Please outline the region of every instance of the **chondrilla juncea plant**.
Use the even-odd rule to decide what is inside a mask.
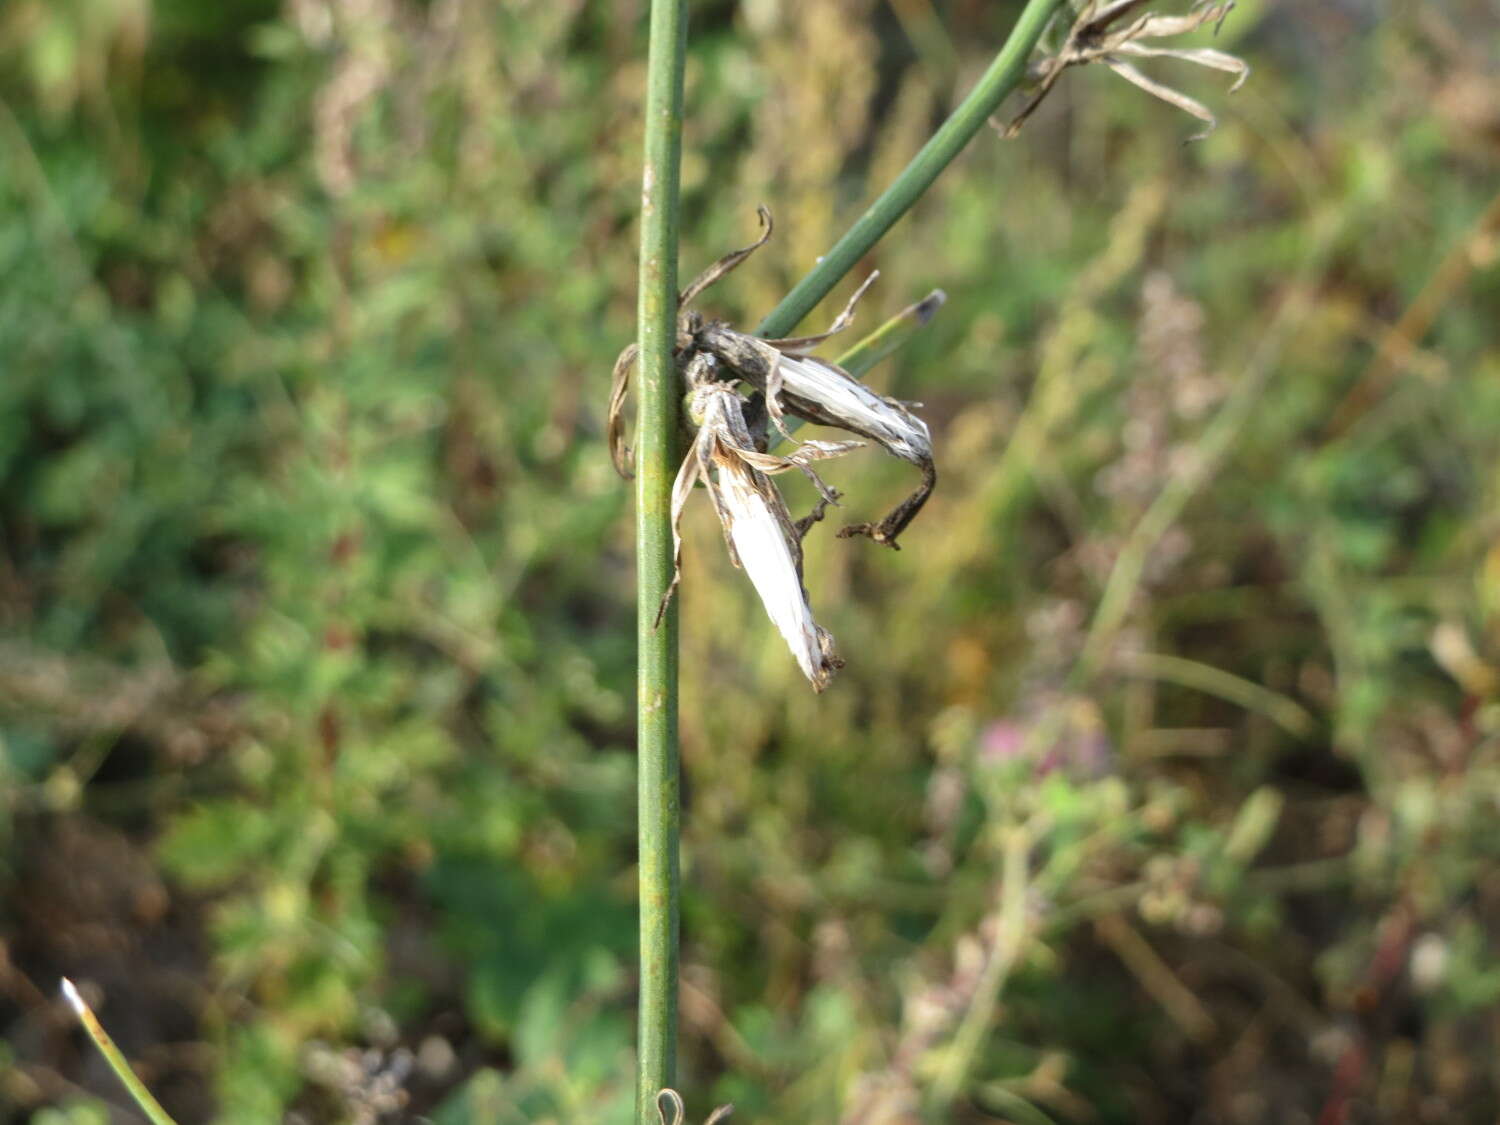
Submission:
[[[1232,4],[1198,5],[1185,17],[1138,15],[1144,0],[1089,1],[1076,10],[1060,0],[1028,0],[1005,44],[979,82],[894,181],[750,335],[685,310],[685,305],[764,242],[771,228],[764,208],[762,240],[719,261],[679,294],[677,284],[678,218],[687,9],[684,0],[653,0],[650,17],[640,255],[637,340],[616,362],[609,431],[616,466],[628,472],[621,412],[632,366],[639,367],[638,428],[634,457],[637,509],[639,895],[641,934],[637,1100],[640,1125],[667,1121],[666,1095],[679,1122],[683,1105],[674,1093],[677,1009],[680,793],[677,738],[678,616],[671,597],[677,583],[680,546],[675,527],[695,482],[706,484],[734,559],[747,570],[773,621],[815,690],[822,691],[841,663],[830,636],[813,619],[801,578],[801,539],[839,497],[820,480],[810,462],[849,453],[857,442],[802,442],[786,457],[768,451],[774,436],[791,437],[784,416],[842,428],[919,467],[922,486],[878,524],[851,525],[843,531],[892,546],[926,501],[937,478],[928,428],[908,405],[878,396],[837,365],[804,354],[828,336],[792,337],[800,322],[916,202],[1028,74],[1028,62],[1049,25],[1061,24],[1062,46],[1038,66],[1035,96],[1005,132],[1012,136],[1067,67],[1099,60],[1149,92],[1212,124],[1212,115],[1198,103],[1146,77],[1120,57],[1175,57],[1245,76],[1244,64],[1221,52],[1147,47],[1137,41],[1175,35],[1223,18]],[[813,479],[821,498],[809,517],[794,522],[769,475],[796,468]],[[685,391],[695,436],[684,461],[677,442]],[[832,330],[846,325],[853,301]]]

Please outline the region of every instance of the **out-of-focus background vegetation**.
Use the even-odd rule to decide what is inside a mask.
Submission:
[[[723,549],[705,503],[689,519],[684,590],[685,920],[682,1081],[695,1117],[730,1099],[745,1122],[1481,1122],[1500,1110],[1500,204],[1500,19],[1489,0],[1246,0],[1212,41],[1255,67],[1246,88],[1169,59],[1144,66],[1219,111],[1219,132],[1185,147],[1198,124],[1098,67],[1072,72],[1015,141],[985,134],[870,258],[883,271],[860,316],[865,327],[939,285],[951,299],[921,339],[868,377],[881,390],[927,403],[944,478],[898,554],[819,531],[809,540],[808,589],[850,663],[827,696],[814,698]],[[59,974],[75,978],[170,1110],[189,1122],[627,1122],[633,1086],[633,623],[630,503],[600,440],[610,361],[633,332],[644,0],[9,0],[0,9],[0,1096],[7,1120],[53,1124],[136,1120],[54,1000]],[[748,239],[759,202],[776,212],[777,239],[705,300],[709,311],[752,325],[905,162],[1002,41],[1020,5],[969,0],[717,0],[694,4],[686,127],[684,273]],[[829,469],[855,520],[878,516],[913,483],[909,468],[867,452]]]

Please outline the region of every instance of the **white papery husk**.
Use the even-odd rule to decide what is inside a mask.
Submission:
[[[816,691],[822,692],[841,663],[831,636],[815,622],[802,580],[801,526],[791,520],[784,501],[768,474],[797,469],[810,477],[827,504],[837,499],[812,469],[810,462],[836,456],[860,446],[859,442],[804,442],[786,457],[758,451],[744,417],[744,400],[728,385],[715,381],[713,357],[699,356],[687,374],[694,389],[690,411],[700,428],[674,484],[672,506],[675,557],[681,559],[680,518],[696,483],[703,480],[720,520],[733,562],[747,571],[768,615]],[[665,598],[670,598],[678,580],[676,573]],[[821,505],[810,520],[821,516]]]
[[[777,365],[782,393],[815,405],[833,424],[871,438],[901,459],[917,465],[930,464],[932,459],[931,437],[926,423],[900,402],[882,396],[832,363],[811,357],[782,354]]]
[[[830,634],[816,623],[800,575],[800,548],[787,533],[786,522],[775,508],[781,497],[770,500],[763,489],[775,486],[740,460],[717,460],[717,490],[725,532],[739,562],[751,580],[770,619],[782,635],[803,673],[819,693],[826,687],[834,671],[841,666]]]

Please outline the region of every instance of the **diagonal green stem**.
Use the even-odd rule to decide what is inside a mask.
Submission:
[[[82,1026],[113,1072],[124,1086],[142,1112],[153,1125],[176,1125],[173,1120],[134,1072],[126,1059],[71,981],[65,978],[61,982],[62,993]]]
[[[637,1100],[639,1125],[659,1125],[656,1096],[675,1081],[677,1005],[679,861],[678,669],[678,623],[675,602],[657,623],[658,608],[670,583],[674,564],[670,504],[676,457],[675,441],[680,397],[673,359],[677,305],[678,218],[686,19],[685,0],[651,0],[638,302],[639,410],[637,454],[638,732],[638,792],[640,976]]]
[[[930,320],[947,300],[942,290],[934,290],[930,295],[900,312],[838,356],[836,363],[850,374],[858,378],[910,341]]]
[[[957,157],[1024,75],[1027,60],[1061,0],[1029,0],[1008,39],[980,81],[885,192],[871,206],[760,324],[756,334],[766,338],[786,337],[928,189],[942,171]]]

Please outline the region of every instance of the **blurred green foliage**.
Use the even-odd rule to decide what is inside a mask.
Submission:
[[[897,554],[814,535],[808,590],[850,663],[826,697],[809,694],[703,509],[689,518],[684,587],[684,1085],[695,1120],[726,1099],[750,1122],[1103,1121],[1494,1120],[1500,777],[1500,400],[1497,20],[1480,0],[1440,5],[1242,3],[1217,40],[1256,68],[1240,93],[1166,60],[1157,69],[1220,112],[1219,133],[1183,148],[1195,124],[1099,70],[1072,73],[1015,142],[983,137],[880,247],[866,325],[940,285],[951,298],[933,324],[870,382],[929,407],[944,479]],[[78,1042],[59,1039],[47,997],[62,971],[80,980],[143,1075],[182,1121],[626,1122],[633,1102],[633,635],[629,508],[601,441],[607,370],[632,325],[644,5],[573,0],[11,0],[0,15],[0,800],[3,811],[5,1092],[19,1122],[98,1121],[118,1096]],[[777,240],[707,300],[740,325],[760,317],[906,160],[1003,38],[1016,4],[749,0],[696,6],[687,87],[685,272],[746,241],[758,202],[776,211]],[[911,480],[872,454],[829,471],[857,520],[883,512]]]

